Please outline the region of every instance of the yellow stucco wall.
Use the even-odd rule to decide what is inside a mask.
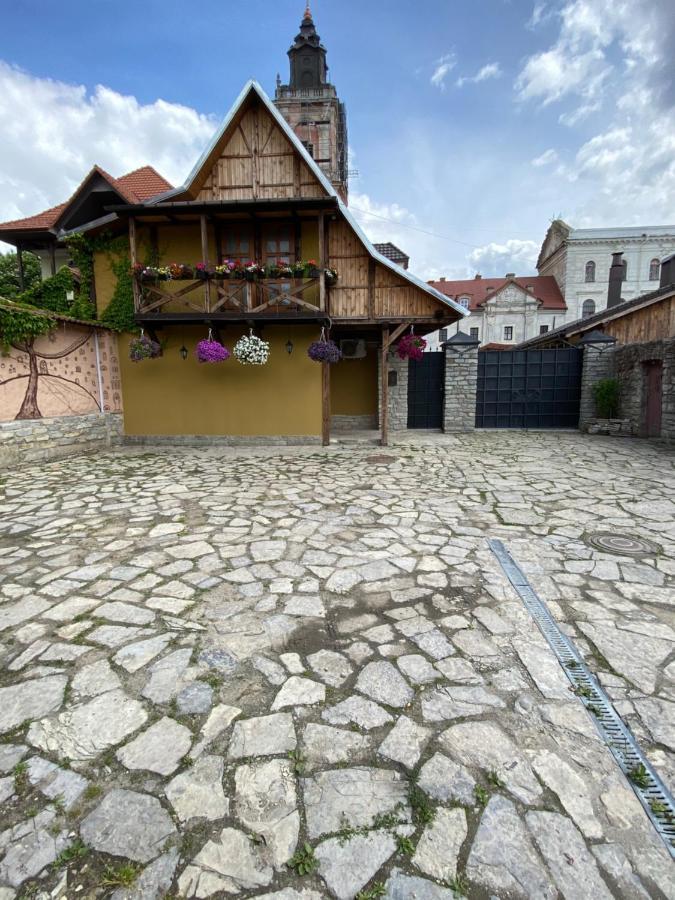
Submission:
[[[357,359],[343,360],[331,367],[331,414],[336,415],[364,415],[377,413],[378,406],[377,387],[377,352],[370,349],[365,358]]]
[[[168,340],[163,356],[156,360],[132,363],[128,354],[129,335],[121,335],[119,351],[122,381],[125,433],[131,435],[222,435],[245,436],[268,435],[321,435],[321,366],[308,358],[306,348],[316,336],[316,328],[310,326],[284,327],[265,327],[262,336],[272,344],[270,358],[266,367],[243,366],[232,358],[220,365],[199,364],[194,355],[195,344],[206,336],[204,326],[171,327],[161,331],[160,338]],[[221,340],[231,350],[236,340],[247,329],[233,326],[221,331]],[[179,350],[184,344],[190,351],[187,361],[182,361]],[[290,357],[285,348],[289,335],[295,346]]]

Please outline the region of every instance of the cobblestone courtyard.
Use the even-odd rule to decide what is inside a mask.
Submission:
[[[89,455],[4,474],[0,481],[0,900],[17,897],[70,898],[260,897],[284,900],[506,898],[673,898],[675,874],[669,855],[561,668],[486,544],[487,537],[501,538],[583,654],[671,790],[675,763],[675,454],[644,441],[513,432],[407,438],[385,450],[366,446],[224,451],[164,448]],[[634,536],[656,543],[659,553],[639,559],[594,550],[588,538],[599,530]]]

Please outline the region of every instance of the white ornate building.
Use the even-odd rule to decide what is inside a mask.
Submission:
[[[675,252],[675,226],[646,226],[610,228],[573,229],[561,220],[554,220],[548,230],[537,261],[537,269],[540,275],[549,275],[555,278],[563,294],[567,308],[566,321],[572,321],[605,309],[607,304],[609,270],[613,253],[622,252],[626,274],[620,298],[627,300],[656,289],[659,284],[661,259]]]
[[[430,283],[437,289],[458,302],[470,311],[470,318],[449,329],[444,329],[426,336],[428,351],[438,350],[440,345],[460,329],[480,341],[481,346],[498,345],[506,348],[552,329],[564,323],[566,310],[564,300],[555,278],[551,276],[518,276],[509,272],[505,277],[489,278],[478,275],[469,280],[450,281],[443,278]]]

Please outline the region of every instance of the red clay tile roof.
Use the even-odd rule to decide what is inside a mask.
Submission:
[[[167,181],[150,165],[141,167],[116,179],[100,167],[95,165],[68,200],[56,206],[35,215],[21,219],[0,223],[0,231],[39,231],[51,229],[75,197],[79,194],[93,174],[97,173],[107,181],[129,203],[140,203],[172,188],[171,184]]]
[[[473,311],[481,308],[487,299],[505,286],[508,282],[512,281],[541,301],[541,308],[565,310],[567,307],[554,276],[517,276],[513,278],[490,278],[486,277],[463,280],[429,281],[433,287],[455,300],[466,296],[470,297],[469,310]]]
[[[153,167],[148,165],[140,168],[116,179],[116,184],[126,190],[134,194],[138,202],[142,202],[166,191],[171,190],[173,186],[156,171]]]

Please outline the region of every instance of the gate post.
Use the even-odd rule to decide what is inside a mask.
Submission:
[[[445,378],[443,428],[443,432],[467,432],[475,429],[478,357],[478,348],[460,351],[446,343],[443,347],[445,354]]]
[[[590,346],[583,348],[583,363],[580,394],[580,401],[579,430],[586,431],[593,420],[597,418],[593,390],[594,384],[605,378],[613,377],[615,373],[615,349],[611,348],[602,351]]]

